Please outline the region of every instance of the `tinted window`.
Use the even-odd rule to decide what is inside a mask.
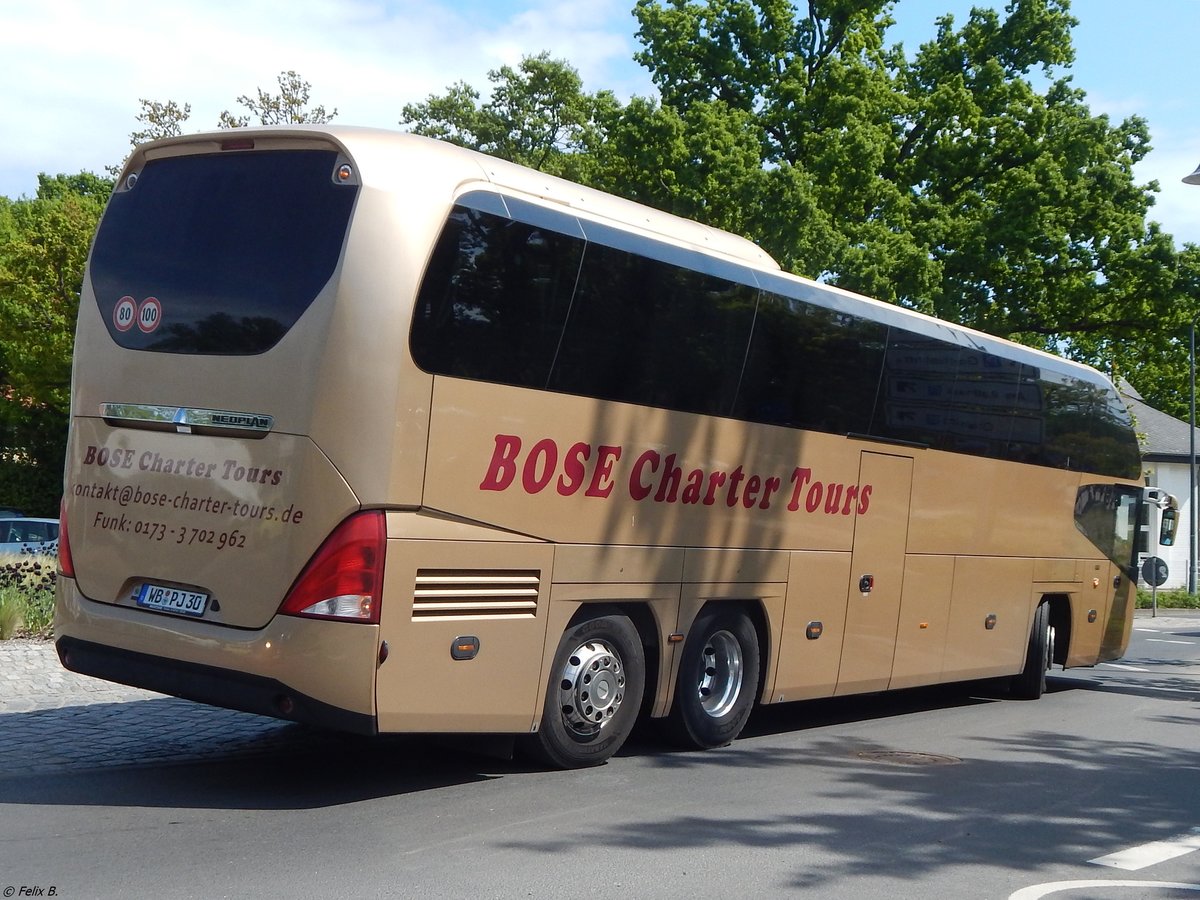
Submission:
[[[1045,437],[1043,464],[1083,471],[1111,474],[1128,478],[1138,478],[1141,473],[1140,452],[1127,408],[1115,393],[1099,385],[1074,378],[1050,373],[1042,373],[1039,384],[1044,401]]]
[[[842,434],[868,433],[877,395],[888,327],[801,301],[764,293],[760,302],[743,381],[734,414],[748,420]]]
[[[411,342],[415,362],[427,370],[461,377],[545,389],[576,284],[583,250],[583,240],[473,209],[458,207],[452,213],[434,250],[416,305]]]
[[[1108,558],[1120,566],[1129,566],[1134,563],[1134,538],[1137,531],[1137,523],[1139,493],[1136,489],[1118,485],[1093,484],[1081,487],[1078,492],[1075,513],[1076,527]]]
[[[579,284],[549,387],[600,398],[716,415],[730,415],[746,356],[757,296],[753,288],[610,247],[588,243]]]
[[[58,523],[53,521],[43,521],[27,519],[0,520],[0,542],[7,543],[37,543],[57,540],[59,529]]]
[[[1035,455],[1043,440],[1040,413],[1041,402],[1036,383],[1031,383],[1020,362],[971,348],[894,328],[889,343],[880,405],[873,433],[952,451],[1003,459],[1023,460]]]
[[[330,278],[339,259],[357,187],[335,184],[333,175],[338,156],[332,151],[275,151],[175,157],[149,161],[132,189],[113,194],[97,235],[91,263],[91,277],[101,313],[113,339],[125,348],[199,354],[254,354],[270,349],[298,319]],[[150,298],[158,303],[158,316],[138,325]]]
[[[962,336],[944,327],[945,340],[853,315],[845,297],[813,297],[819,289],[801,286],[792,297],[757,289],[754,276],[735,264],[648,240],[636,234],[577,220],[568,214],[490,195],[471,195],[470,206],[455,207],[438,241],[419,294],[411,336],[413,358],[425,371],[836,434],[868,435],[966,454],[1134,478],[1141,465],[1128,415],[1116,394],[1102,383],[1046,373],[1027,363],[960,342]]]

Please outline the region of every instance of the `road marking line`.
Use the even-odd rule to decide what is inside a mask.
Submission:
[[[1200,828],[1195,828],[1186,834],[1178,836],[1169,840],[1152,842],[1089,860],[1088,863],[1133,871],[1138,870],[1193,852],[1200,849]]]
[[[1185,645],[1192,645],[1196,642],[1188,641],[1173,640],[1146,638],[1147,642],[1154,642]]]
[[[1083,888],[1100,888],[1123,887],[1156,890],[1176,890],[1200,892],[1200,885],[1183,883],[1144,881],[1104,880],[1083,880],[1047,883],[1023,888],[1009,895],[1008,900],[1040,900],[1054,893]],[[1141,890],[1134,896],[1143,897],[1148,894]]]
[[[1102,667],[1112,668],[1130,671],[1141,672],[1149,672],[1149,669],[1128,665],[1112,663],[1100,663]]]

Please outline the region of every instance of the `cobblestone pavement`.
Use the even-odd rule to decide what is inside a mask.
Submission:
[[[155,698],[163,695],[111,683],[68,671],[61,666],[52,642],[41,640],[8,640],[0,643],[0,713],[26,712],[105,702],[114,703]]]
[[[301,727],[268,718],[210,707],[69,672],[61,666],[51,641],[12,640],[0,642],[0,778],[42,772],[133,764],[152,759],[156,764],[200,760],[208,757],[265,752],[295,738]]]

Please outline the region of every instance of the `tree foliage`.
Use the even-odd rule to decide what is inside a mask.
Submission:
[[[35,199],[5,203],[5,239],[0,246],[0,356],[6,389],[21,402],[67,412],[69,399],[70,355],[84,267],[92,236],[112,184],[88,172],[73,176],[39,177],[39,190]]]
[[[610,93],[585,94],[579,74],[563,61],[554,60],[544,53],[524,58],[516,69],[505,65],[487,75],[493,86],[489,100],[481,103],[481,93],[462,81],[450,86],[446,94],[403,106],[401,122],[416,133],[458,144],[560,176],[586,181],[587,151],[594,145],[603,107],[616,103]]]
[[[311,85],[294,71],[288,69],[277,77],[279,92],[274,95],[258,88],[255,96],[240,95],[236,102],[250,113],[237,115],[225,110],[219,116],[219,127],[224,128],[248,127],[252,120],[261,125],[324,124],[332,121],[337,116],[337,108],[327,111],[322,104],[310,108]]]
[[[1011,0],[1003,11],[974,8],[960,25],[950,14],[937,19],[935,36],[911,53],[887,35],[905,6],[883,0],[636,0],[640,63],[649,70],[660,96],[619,103],[609,94],[585,94],[569,64],[543,56],[491,74],[491,100],[463,83],[404,111],[402,122],[419,131],[585,181],[595,186],[745,235],[760,243],[786,268],[918,310],[1080,359],[1138,382],[1149,401],[1173,410],[1169,393],[1187,359],[1179,355],[1179,339],[1200,307],[1193,250],[1182,250],[1149,219],[1156,185],[1138,185],[1132,168],[1150,149],[1147,124],[1136,116],[1117,123],[1092,113],[1070,79],[1073,19],[1067,0]],[[541,94],[536,116],[511,98],[534,93],[533,72],[561,89]]]
[[[108,180],[87,172],[72,176],[40,177],[36,198],[14,201],[0,200],[0,497],[32,513],[55,514],[60,490],[68,416],[72,345],[84,267],[92,235],[112,184]]]
[[[161,102],[140,99],[141,112],[135,118],[143,126],[130,134],[130,141],[133,146],[160,138],[180,136],[183,132],[183,126],[191,115],[191,104],[185,103],[181,106],[174,101]]]

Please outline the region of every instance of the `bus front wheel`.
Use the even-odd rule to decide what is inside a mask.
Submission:
[[[700,749],[716,748],[732,742],[740,733],[750,715],[758,688],[759,668],[759,645],[757,631],[748,618],[741,613],[709,610],[698,616],[684,645],[677,682],[675,702],[668,724],[671,735],[682,746]]]
[[[1052,664],[1054,653],[1054,630],[1050,623],[1050,604],[1044,601],[1037,608],[1030,634],[1025,665],[1021,673],[1012,677],[1010,685],[1010,694],[1019,699],[1039,699],[1046,690],[1046,673]]]
[[[525,750],[541,761],[557,768],[577,768],[602,764],[621,748],[634,726],[642,703],[645,678],[645,658],[639,634],[628,617],[613,614],[596,616],[578,623],[563,635],[555,655],[539,730],[525,739]]]

